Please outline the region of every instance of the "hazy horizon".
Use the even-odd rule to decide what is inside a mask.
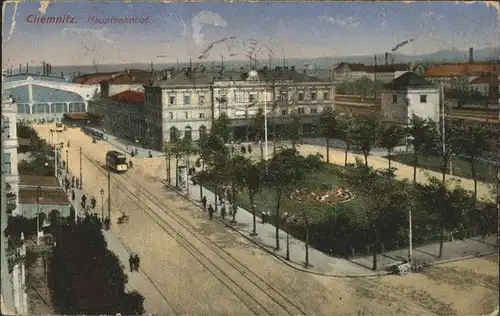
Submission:
[[[250,54],[263,62],[271,56],[276,60],[291,59],[334,58],[380,54],[396,48],[396,52],[411,56],[420,55],[443,50],[465,50],[472,46],[476,49],[499,46],[499,22],[497,9],[487,2],[468,3],[464,2],[270,2],[237,3],[196,2],[168,3],[144,2],[62,2],[8,2],[3,5],[2,48],[3,65],[39,64],[43,61],[59,66],[78,64],[89,65],[144,63],[175,63],[177,58],[185,64],[190,59],[197,63],[201,56],[204,63],[218,62],[223,55],[226,61],[245,62]],[[145,23],[123,24],[93,24],[98,18],[119,18],[123,17],[140,19]],[[54,24],[40,24],[33,19],[40,17],[60,17],[64,23]]]

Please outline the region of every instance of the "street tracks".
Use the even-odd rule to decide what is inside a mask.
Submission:
[[[197,228],[175,212],[172,208],[151,194],[147,188],[137,180],[132,178],[129,174],[116,175],[112,174],[112,178],[119,189],[125,193],[166,233],[172,237],[196,260],[232,293],[251,311],[257,315],[306,315],[301,307],[289,299],[281,292],[238,260],[232,255],[205,235],[197,231]],[[104,174],[108,172],[99,162],[85,154],[82,155]]]

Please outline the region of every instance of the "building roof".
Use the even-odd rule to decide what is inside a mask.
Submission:
[[[19,185],[24,186],[32,186],[53,187],[60,187],[60,185],[56,177],[52,176],[47,176],[27,175],[19,175]]]
[[[127,90],[114,95],[110,97],[113,100],[123,102],[125,103],[142,104],[145,102],[145,96],[144,92],[142,92]]]
[[[69,205],[71,204],[68,199],[66,193],[61,189],[42,189],[38,200],[39,204]],[[31,188],[19,187],[19,204],[37,204],[37,188]]]
[[[495,78],[494,78],[493,74],[489,73],[485,74],[483,74],[476,78],[470,83],[475,84],[491,84],[494,82]]]
[[[106,82],[113,85],[120,84],[132,84],[145,85],[153,83],[153,73],[150,71],[139,70],[135,70],[131,69],[132,70],[127,70],[113,75],[109,78],[101,81],[102,82]]]
[[[63,115],[63,119],[78,120],[88,120],[90,117],[88,113],[66,113],[64,114]]]
[[[477,63],[473,64],[463,63],[456,63],[454,64],[444,64],[435,66],[427,69],[423,75],[426,77],[443,77],[466,76],[479,76],[485,73],[494,73],[494,65],[490,63]],[[496,73],[500,75],[500,67],[496,67]]]
[[[78,76],[73,77],[72,82],[72,83],[83,84],[99,84],[101,81],[108,80],[114,75],[119,73],[121,72],[109,72],[105,73],[101,73],[85,74]]]
[[[246,81],[248,76],[248,70],[232,70],[218,71],[211,70],[203,72],[194,72],[189,75],[187,73],[179,74],[169,79],[157,80],[152,86],[154,87],[184,85],[208,85],[214,82],[233,81]],[[270,69],[266,68],[258,70],[258,80],[262,81],[273,80],[290,80],[297,83],[302,82],[325,82],[325,81],[296,71],[287,67],[277,67],[274,69]]]
[[[418,75],[413,72],[407,72],[383,86],[385,88],[391,90],[404,90],[408,88],[429,87],[433,87],[434,85],[422,77]]]
[[[343,70],[344,67],[349,67],[351,71],[358,72],[364,72],[373,73],[377,72],[380,73],[384,73],[400,71],[406,71],[411,70],[410,65],[403,63],[388,64],[386,65],[384,64],[375,66],[373,65],[365,65],[361,63],[348,63],[342,62],[334,69],[335,71],[339,70]]]
[[[369,73],[376,73],[374,72],[381,73],[392,73],[398,71],[407,71],[411,70],[409,65],[404,63],[399,63],[397,64],[392,64],[372,66],[373,65],[367,66],[365,67],[365,71]]]

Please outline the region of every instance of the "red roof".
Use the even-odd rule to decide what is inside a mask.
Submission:
[[[133,91],[127,90],[111,96],[111,99],[122,102],[127,103],[139,103],[141,104],[145,102],[145,99],[144,92]]]
[[[72,80],[72,83],[83,84],[97,84],[101,82],[101,81],[110,80],[113,76],[114,75],[120,73],[118,72],[112,72],[108,73],[102,73],[84,74],[79,76],[75,76]]]

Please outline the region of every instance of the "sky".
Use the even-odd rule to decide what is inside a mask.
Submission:
[[[44,60],[54,65],[78,65],[158,62],[167,63],[199,59],[218,60],[223,56],[227,60],[247,60],[250,53],[259,59],[278,58],[304,58],[367,55],[389,51],[399,43],[409,39],[417,39],[398,49],[400,53],[411,55],[430,53],[440,50],[492,47],[499,47],[499,14],[496,8],[487,2],[426,2],[414,3],[392,2],[321,2],[199,3],[180,3],[103,1],[87,2],[4,2],[2,16],[2,66],[22,63],[39,64]],[[135,24],[112,23],[104,24],[91,22],[124,17],[138,19]],[[32,20],[36,17],[67,17],[66,23],[36,23]]]

